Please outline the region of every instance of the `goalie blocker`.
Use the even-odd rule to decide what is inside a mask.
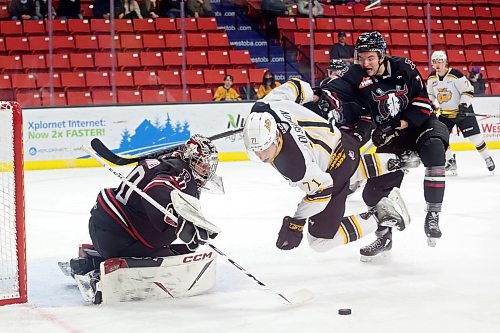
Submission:
[[[204,293],[211,289],[215,286],[217,252],[210,250],[205,250],[182,255],[166,257],[134,258],[110,258],[100,263],[100,273],[96,270],[83,275],[77,275],[73,276],[85,301],[96,304],[113,304],[123,302],[148,300],[162,300],[170,298],[188,297]],[[68,263],[58,263],[65,274],[69,276]]]

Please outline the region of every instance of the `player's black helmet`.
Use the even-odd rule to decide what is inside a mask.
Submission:
[[[343,69],[347,67],[347,65],[343,60],[339,59],[331,59],[327,69],[333,71],[338,71]]]
[[[356,55],[363,52],[375,52],[379,53],[380,58],[384,58],[385,56],[387,45],[385,39],[380,32],[376,31],[371,32],[366,32],[361,34],[358,38],[356,42],[355,49]]]

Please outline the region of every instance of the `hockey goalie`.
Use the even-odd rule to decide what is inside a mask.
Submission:
[[[199,246],[216,237],[218,230],[203,227],[195,222],[199,207],[200,190],[216,177],[215,173],[218,163],[218,156],[216,148],[210,140],[200,135],[194,135],[176,151],[150,159],[141,160],[119,187],[101,190],[92,209],[89,224],[89,232],[92,244],[81,245],[78,257],[58,264],[64,273],[74,278],[85,300],[97,304],[191,296],[205,292],[215,285],[216,264],[217,254],[211,250],[199,250]],[[172,214],[165,214],[143,196],[139,195],[141,191]]]

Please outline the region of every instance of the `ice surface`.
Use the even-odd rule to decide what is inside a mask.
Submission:
[[[305,287],[316,294],[316,299],[297,307],[284,306],[274,295],[264,292],[247,277],[220,258],[216,288],[208,294],[190,298],[151,303],[130,303],[117,306],[92,306],[84,303],[74,282],[60,272],[57,262],[77,255],[78,243],[89,241],[87,226],[89,211],[101,186],[117,186],[118,180],[103,168],[26,172],[26,200],[29,303],[0,307],[0,332],[104,332],[108,333],[139,332],[204,332],[284,332],[288,333],[321,332],[500,332],[500,177],[491,175],[477,152],[458,152],[457,159],[459,176],[447,178],[445,201],[441,221],[443,236],[435,248],[428,248],[424,231],[423,166],[407,175],[402,187],[402,193],[412,216],[412,224],[403,232],[394,232],[394,246],[389,257],[380,262],[362,263],[359,259],[359,248],[372,241],[374,236],[370,235],[357,242],[320,254],[309,249],[306,239],[297,250],[280,251],[274,245],[283,215],[292,214],[302,195],[298,189],[289,187],[286,181],[270,167],[253,162],[221,163],[218,173],[224,178],[226,192],[225,196],[203,195],[202,206],[206,216],[224,230],[213,243],[258,278],[279,292],[293,292]],[[352,214],[364,209],[359,192],[350,198],[347,211]],[[352,308],[352,316],[342,316],[337,314],[338,308]],[[500,151],[493,151],[493,155],[500,168]],[[126,173],[128,168],[120,168],[121,173]]]

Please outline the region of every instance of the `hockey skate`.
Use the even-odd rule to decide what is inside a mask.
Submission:
[[[387,228],[381,231],[376,231],[377,239],[372,243],[360,249],[360,256],[361,254],[360,260],[363,262],[370,262],[376,257],[385,256],[387,252],[391,250],[392,246],[392,232],[391,228]]]
[[[406,225],[410,223],[410,217],[407,209],[401,196],[398,188],[393,188],[388,197],[385,197],[380,200],[375,207],[375,215],[377,219],[380,226],[395,227],[401,231],[405,229]]]
[[[420,164],[421,161],[417,153],[409,150],[407,151],[406,151],[402,154],[398,156],[398,158],[388,160],[388,170],[391,171],[402,170],[406,170],[412,168],[417,168]]]
[[[489,171],[493,173],[491,174],[494,174],[495,166],[495,164],[491,156],[485,159],[486,165]]]
[[[102,292],[98,290],[98,286],[97,285],[100,279],[100,271],[96,269],[84,275],[74,275],[74,278],[84,300],[90,303],[96,304],[100,304],[102,301]]]
[[[453,176],[457,176],[458,174],[457,169],[457,165],[455,157],[455,154],[453,154],[452,158],[446,161],[445,167],[446,173]]]
[[[439,213],[437,212],[428,212],[426,216],[424,227],[425,232],[427,237],[428,237],[428,246],[433,247],[435,247],[438,239],[442,236],[442,234],[439,228]]]

